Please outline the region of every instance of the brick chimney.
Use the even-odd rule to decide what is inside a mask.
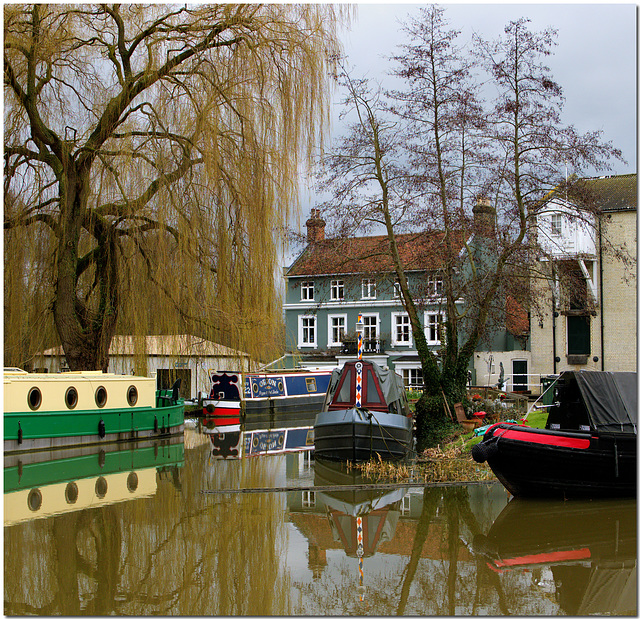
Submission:
[[[490,204],[490,200],[487,198],[482,196],[477,198],[476,204],[473,208],[474,221],[476,233],[486,236],[495,236],[496,218],[496,211]]]
[[[324,240],[325,236],[324,230],[326,225],[325,221],[321,218],[319,209],[312,208],[310,218],[306,221],[307,233],[307,243],[312,244]]]

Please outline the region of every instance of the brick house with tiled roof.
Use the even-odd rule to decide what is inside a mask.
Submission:
[[[422,383],[421,364],[414,344],[409,318],[402,304],[394,270],[389,254],[387,236],[329,239],[324,238],[324,223],[316,209],[312,209],[311,216],[306,223],[308,244],[301,254],[285,272],[286,296],[284,303],[287,349],[283,365],[313,367],[339,366],[356,355],[356,336],[355,327],[358,315],[363,314],[365,357],[402,375],[407,386],[418,386]],[[428,343],[436,351],[440,348],[444,313],[444,283],[441,273],[447,254],[444,231],[397,234],[398,249],[424,328]],[[522,343],[512,336],[528,332],[521,322],[522,312],[512,312],[507,308],[508,328],[494,337],[500,351],[522,349]],[[465,238],[461,232],[449,232],[451,250],[456,257],[465,251]],[[477,357],[482,367],[487,354]],[[497,382],[497,373],[493,372],[493,382]]]
[[[566,370],[637,371],[637,173],[615,176],[583,179],[579,182],[580,198],[575,195],[563,196],[561,191],[550,195],[537,217],[538,241],[548,255],[540,263],[548,279],[534,281],[535,292],[543,307],[540,315],[531,320],[531,346],[533,371],[538,374],[557,374]],[[591,208],[578,219],[571,213],[579,212],[586,195]],[[562,274],[573,274],[572,283],[563,283]]]

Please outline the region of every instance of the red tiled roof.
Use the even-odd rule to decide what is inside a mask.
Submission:
[[[308,245],[288,270],[287,276],[358,273],[384,273],[393,271],[393,264],[390,256],[387,235],[369,237],[328,239]],[[444,266],[446,254],[445,232],[423,232],[397,235],[396,239],[400,256],[405,270],[435,270]],[[451,232],[451,251],[454,256],[459,253],[463,245],[461,233]]]

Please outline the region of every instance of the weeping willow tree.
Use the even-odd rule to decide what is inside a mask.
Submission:
[[[70,369],[107,369],[109,345],[115,333],[136,335],[190,333],[266,357],[278,342],[279,304],[274,285],[282,224],[297,210],[298,169],[308,160],[327,119],[331,61],[337,50],[336,27],[345,15],[333,5],[6,5],[4,9],[5,143],[5,363],[24,366],[41,346],[61,343]]]

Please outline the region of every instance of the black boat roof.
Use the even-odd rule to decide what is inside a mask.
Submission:
[[[563,376],[574,376],[594,427],[602,433],[614,433],[637,434],[637,372],[631,372],[582,371],[564,372]]]

